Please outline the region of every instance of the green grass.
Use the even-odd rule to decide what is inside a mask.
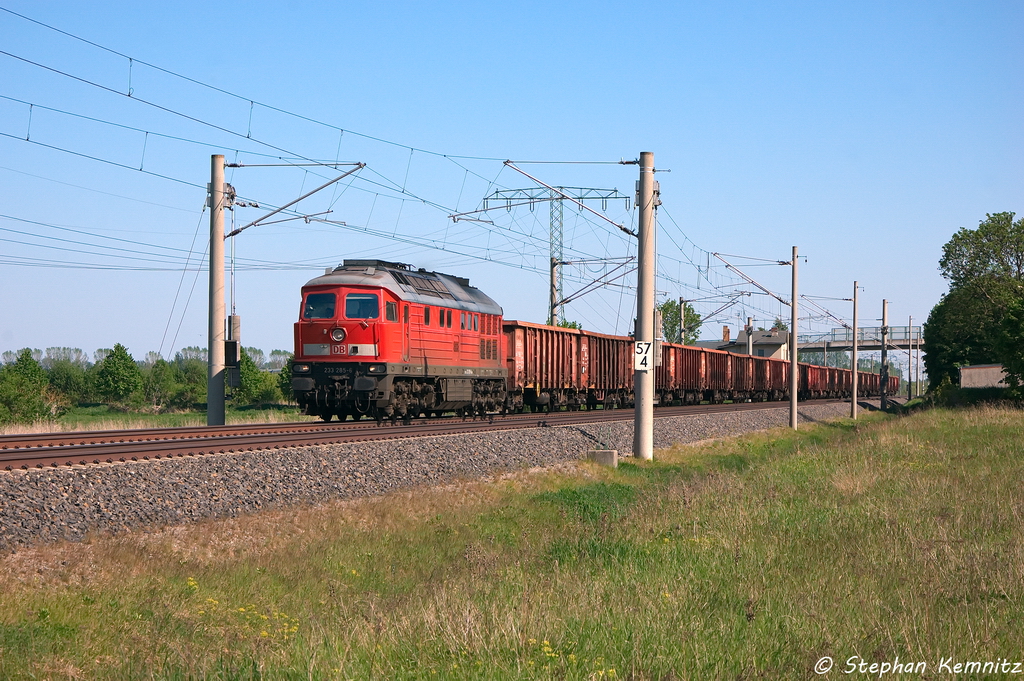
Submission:
[[[0,578],[0,678],[459,679],[553,678],[557,679],[816,678],[812,666],[825,654],[837,660],[829,677],[845,678],[846,659],[926,661],[934,677],[940,660],[1019,659],[1024,642],[1024,505],[1021,412],[1005,409],[922,412],[907,418],[872,416],[789,432],[785,430],[657,453],[656,462],[625,462],[617,471],[582,463],[576,470],[512,476],[366,500],[21,552],[4,560]]]

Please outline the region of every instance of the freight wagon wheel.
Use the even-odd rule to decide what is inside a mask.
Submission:
[[[329,411],[325,411],[320,413],[320,418],[325,422],[329,422],[333,419],[334,413]]]

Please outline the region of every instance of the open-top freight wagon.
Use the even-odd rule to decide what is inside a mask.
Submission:
[[[508,373],[508,404],[517,410],[525,406],[549,409],[611,408],[633,406],[633,338],[506,320],[503,325],[506,344]],[[655,398],[657,404],[695,404],[704,402],[784,400],[789,398],[789,361],[737,354],[711,349],[665,343],[660,345],[660,365],[656,367]],[[850,397],[852,390],[852,372],[846,369],[799,364],[799,399]],[[863,397],[879,395],[879,375],[859,371],[858,394]],[[898,389],[898,378],[889,378],[889,395]]]

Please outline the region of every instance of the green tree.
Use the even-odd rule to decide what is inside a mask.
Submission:
[[[278,373],[278,387],[284,402],[290,403],[294,403],[294,393],[291,386],[291,381],[292,377],[291,370],[291,361]]]
[[[261,371],[249,354],[247,349],[242,350],[239,366],[239,387],[234,390],[232,400],[239,405],[260,405],[280,402],[281,394],[278,385],[278,378],[270,372]]]
[[[575,321],[563,320],[558,320],[557,326],[562,328],[577,329],[582,329],[582,325]]]
[[[678,300],[670,299],[658,306],[662,316],[662,324],[666,340],[670,342],[680,342],[680,306]],[[684,314],[683,325],[685,332],[682,337],[681,342],[686,345],[692,345],[699,338],[702,321],[700,316],[690,304],[684,301],[683,314]]]
[[[1007,375],[1005,380],[1012,395],[1018,399],[1024,399],[1024,354],[1021,350],[1021,344],[1024,340],[1024,297],[1015,301],[1007,310],[1001,322],[999,332],[996,337],[995,345]]]
[[[825,353],[821,351],[805,351],[801,350],[799,353],[799,361],[813,365],[835,367],[847,369],[850,367],[850,356],[848,352],[844,351],[834,351],[830,350],[827,354],[827,363]]]
[[[61,395],[72,405],[78,404],[86,399],[88,391],[87,369],[80,364],[66,359],[58,359],[50,362],[48,373],[48,381],[52,390]]]
[[[34,357],[31,349],[25,348],[18,353],[13,361],[0,367],[0,423],[31,422],[55,417],[62,411],[63,405],[60,399],[48,389],[48,378],[45,371]]]
[[[181,390],[181,386],[177,379],[177,374],[175,366],[161,358],[156,360],[144,370],[142,390],[146,401],[155,407],[161,408],[171,403]]]
[[[1024,297],[1024,220],[1014,220],[1014,212],[988,214],[976,229],[961,228],[944,246],[939,263],[940,272],[950,283],[950,289],[932,310],[924,327],[925,362],[931,386],[937,386],[947,379],[954,385],[959,381],[958,367],[973,364],[1001,363],[1008,367],[1019,366],[1024,347],[1019,336],[1003,338],[1013,330],[1011,315]]]
[[[932,309],[923,327],[925,365],[931,385],[937,385],[946,377],[955,386],[959,381],[959,366],[998,363],[1004,355],[997,343],[1002,329],[1001,322],[1018,298],[1015,284],[1007,280],[991,281],[987,276],[984,282],[976,281],[951,289]],[[979,290],[983,288],[987,292],[983,295]]]
[[[239,374],[239,387],[233,391],[233,400],[238,404],[254,404],[260,387],[259,368],[252,359],[247,348],[242,348],[238,370]]]
[[[97,391],[101,397],[115,404],[125,404],[134,393],[141,389],[143,383],[141,371],[135,361],[124,346],[118,343],[102,361],[96,375],[96,385]]]
[[[207,397],[208,373],[208,367],[206,359],[206,351],[198,347],[184,348],[175,355],[173,365],[178,388],[172,400],[173,405],[184,408],[189,408],[205,402]]]
[[[1014,221],[1014,212],[1005,212],[987,215],[976,230],[961,228],[943,247],[943,254],[939,262],[939,268],[943,276],[950,280],[951,289],[962,287],[973,282],[990,282],[1009,279],[1024,283],[1024,218]],[[986,291],[986,285],[976,289],[983,296]]]

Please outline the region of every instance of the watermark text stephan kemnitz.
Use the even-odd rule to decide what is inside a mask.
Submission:
[[[1024,661],[1001,658],[986,660],[958,660],[953,657],[941,657],[937,662],[915,661],[901,661],[898,656],[893,661],[870,662],[858,656],[852,656],[846,659],[842,666],[836,668],[832,657],[825,656],[819,659],[813,668],[816,673],[822,675],[833,672],[851,675],[855,674],[859,675],[870,674],[880,678],[887,675],[909,674],[920,675],[928,673],[957,675],[962,674],[1024,674]]]

